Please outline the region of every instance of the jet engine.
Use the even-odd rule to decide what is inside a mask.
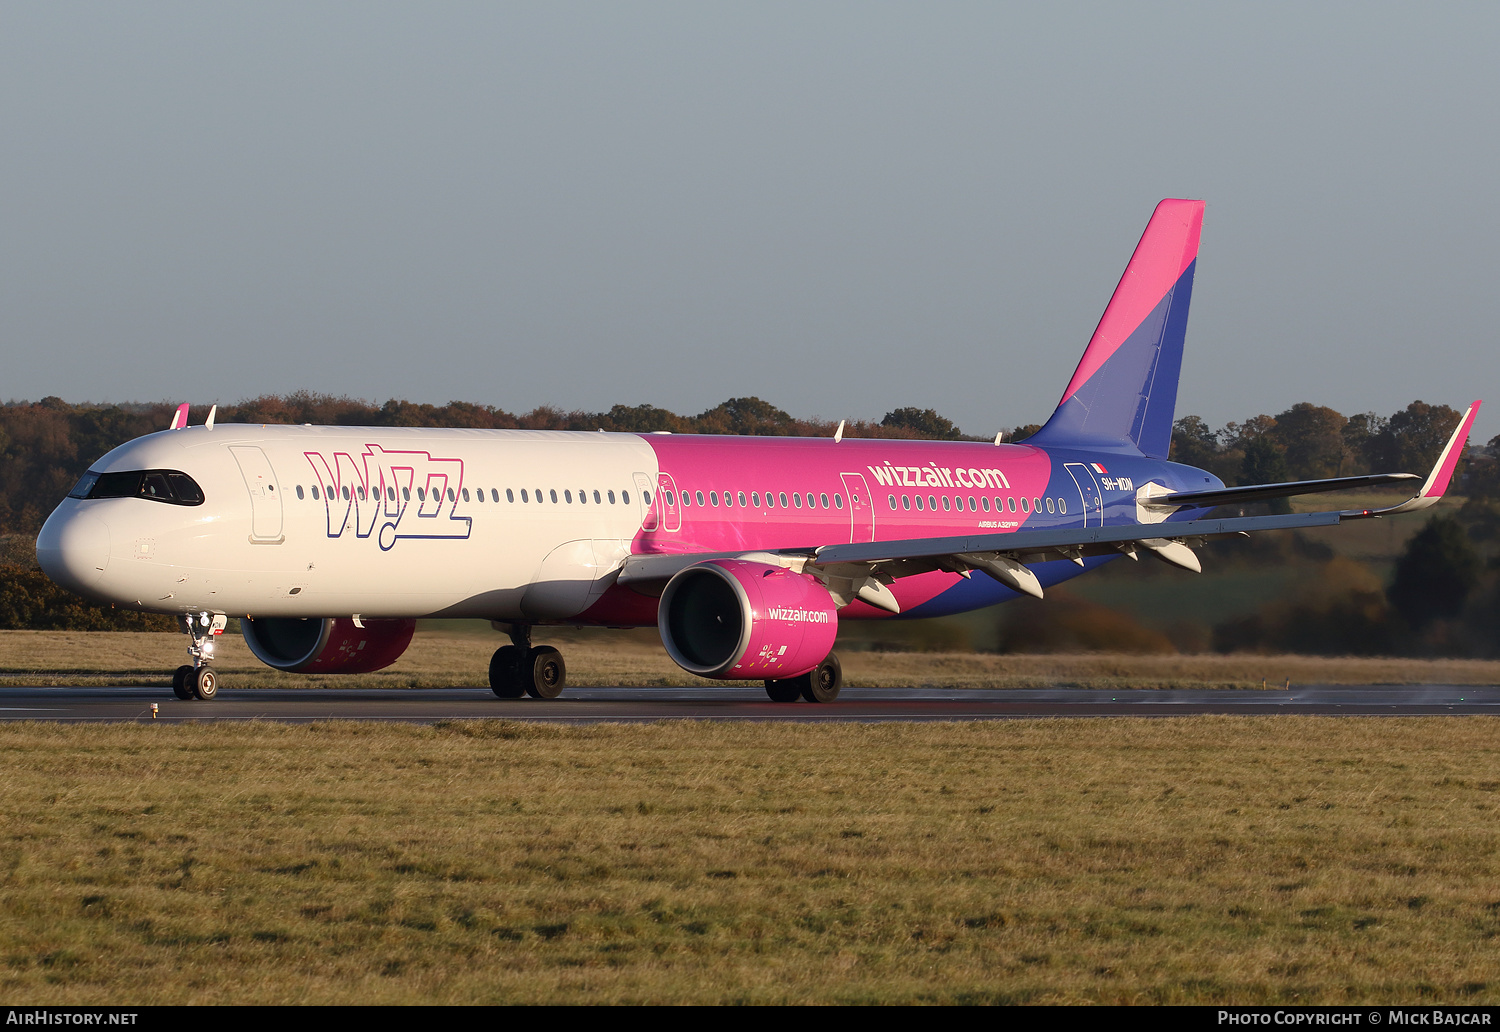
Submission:
[[[737,559],[704,560],[677,573],[667,584],[659,604],[658,627],[667,652],[678,665],[689,672],[711,678],[756,680],[793,678],[815,668],[832,651],[837,631],[837,606],[827,589],[813,577],[764,563]]]
[[[256,658],[278,670],[302,673],[333,674],[365,673],[381,669],[394,663],[411,643],[416,621],[409,619],[362,620],[359,627],[352,618],[319,619],[279,618],[242,619],[241,626],[245,641]]]

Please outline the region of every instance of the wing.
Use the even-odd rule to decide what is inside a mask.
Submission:
[[[967,535],[777,549],[773,551],[638,555],[626,558],[616,582],[646,595],[658,595],[677,572],[706,559],[739,558],[794,569],[819,577],[841,607],[856,599],[897,614],[901,610],[889,586],[900,578],[938,570],[968,576],[977,571],[1018,592],[1041,598],[1044,590],[1029,565],[1066,559],[1081,565],[1090,557],[1124,554],[1136,559],[1143,552],[1185,569],[1202,572],[1194,548],[1212,539],[1268,531],[1337,525],[1343,521],[1415,511],[1434,505],[1445,493],[1480,403],[1476,401],[1465,413],[1423,486],[1412,498],[1387,508],[1281,515],[1188,520]],[[1372,476],[1156,495],[1142,501],[1150,507],[1171,510],[1414,480],[1414,474],[1383,474]]]

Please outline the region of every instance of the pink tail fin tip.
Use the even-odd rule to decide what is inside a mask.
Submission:
[[[1202,200],[1166,199],[1159,203],[1063,396],[1065,402],[1105,363],[1157,305],[1197,257],[1205,205]]]

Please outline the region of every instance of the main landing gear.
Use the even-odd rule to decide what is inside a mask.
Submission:
[[[194,663],[177,668],[173,676],[173,690],[176,697],[183,700],[195,699],[210,700],[217,696],[217,674],[209,666],[214,654],[214,637],[222,633],[227,623],[226,615],[205,613],[179,617],[179,625],[191,638],[188,650]]]
[[[492,691],[501,698],[519,698],[526,694],[537,699],[555,699],[561,694],[566,682],[566,669],[564,661],[557,649],[549,646],[532,646],[530,639],[530,626],[521,624],[511,624],[508,629],[512,644],[500,647],[492,656],[489,667],[489,678]]]
[[[816,703],[827,703],[836,700],[842,686],[842,674],[840,662],[835,654],[831,653],[812,671],[795,678],[764,681],[767,694],[774,702],[795,702],[799,698]]]

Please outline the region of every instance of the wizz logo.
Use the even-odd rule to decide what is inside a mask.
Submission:
[[[464,464],[460,458],[435,458],[425,451],[388,451],[376,444],[367,444],[362,454],[334,453],[331,459],[320,452],[305,451],[316,483],[320,485],[327,512],[327,537],[340,538],[351,526],[358,539],[375,535],[382,550],[389,550],[398,539],[409,538],[469,538],[473,518],[456,514],[463,487]]]

